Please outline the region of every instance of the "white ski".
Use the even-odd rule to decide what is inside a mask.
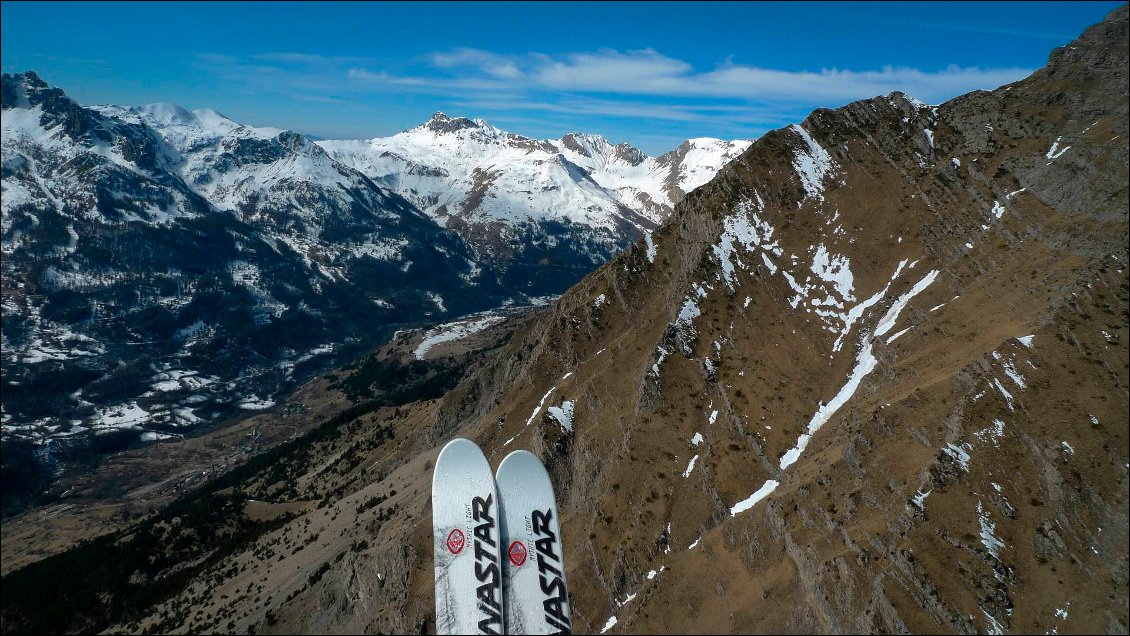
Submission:
[[[506,631],[510,634],[571,634],[571,610],[567,592],[561,534],[553,488],[546,470],[538,458],[528,451],[518,450],[508,455],[499,466],[496,478],[499,495],[503,545],[505,551],[503,585],[506,613]]]
[[[436,634],[503,634],[505,627],[501,564],[498,496],[490,465],[477,445],[467,439],[454,439],[443,448],[436,462],[432,485],[432,502],[436,599]]]

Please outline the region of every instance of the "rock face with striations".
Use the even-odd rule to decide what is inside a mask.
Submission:
[[[433,612],[428,483],[438,446],[457,434],[478,441],[496,466],[510,449],[530,448],[544,458],[558,492],[575,627],[580,632],[1125,632],[1128,627],[1128,229],[1127,10],[1124,6],[1052,56],[1047,67],[1021,82],[929,107],[897,93],[814,113],[801,124],[767,134],[682,203],[654,234],[588,276],[542,314],[529,320],[443,399],[369,413],[283,462],[298,493],[281,497],[268,470],[242,482],[245,496],[282,505],[321,501],[216,564],[193,572],[178,593],[112,630],[406,631],[430,628]],[[572,411],[569,427],[551,413]],[[331,462],[365,448],[354,462]]]

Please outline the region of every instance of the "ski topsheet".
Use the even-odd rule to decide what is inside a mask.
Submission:
[[[571,612],[566,585],[561,535],[553,488],[546,470],[538,458],[528,451],[520,450],[509,454],[499,466],[496,478],[501,507],[500,511],[503,543],[503,589],[506,611],[506,631],[510,634],[538,634],[571,633]]]
[[[432,485],[432,500],[436,602],[436,634],[503,634],[505,629],[500,546],[499,499],[490,465],[477,445],[467,439],[454,439],[443,448],[436,462]]]

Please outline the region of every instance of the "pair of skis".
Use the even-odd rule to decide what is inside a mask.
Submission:
[[[560,528],[552,485],[544,467],[535,455],[524,450],[514,451],[503,460],[495,477],[479,446],[466,439],[456,439],[445,445],[436,462],[432,485],[432,497],[437,634],[536,634],[571,633],[571,614],[566,585]]]

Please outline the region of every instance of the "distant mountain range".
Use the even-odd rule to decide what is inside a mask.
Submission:
[[[385,140],[313,142],[294,131],[241,125],[212,110],[189,111],[169,103],[140,107],[82,106],[29,71],[2,78],[3,436],[5,447],[24,439],[46,463],[75,456],[76,447],[110,450],[143,439],[160,439],[240,412],[271,407],[273,395],[333,361],[343,361],[375,346],[394,330],[497,307],[526,305],[559,293],[663,220],[686,191],[704,182],[748,143],[693,140],[657,159],[593,135],[569,135],[560,140],[536,141],[496,129],[485,122],[436,115],[430,122]]]
[[[746,149],[750,142],[695,138],[656,159],[625,143],[614,145],[598,135],[570,134],[558,140],[534,140],[497,129],[481,119],[452,118],[437,112],[429,122],[391,137],[359,141],[322,141],[317,143],[333,157],[405,197],[441,225],[459,231],[485,258],[502,262],[521,257],[506,249],[506,243],[521,235],[549,236],[554,225],[578,229],[592,236],[593,242],[615,252],[623,248],[623,236],[638,238],[640,232],[654,228],[671,213],[673,206],[689,191],[707,182],[723,165]]]

